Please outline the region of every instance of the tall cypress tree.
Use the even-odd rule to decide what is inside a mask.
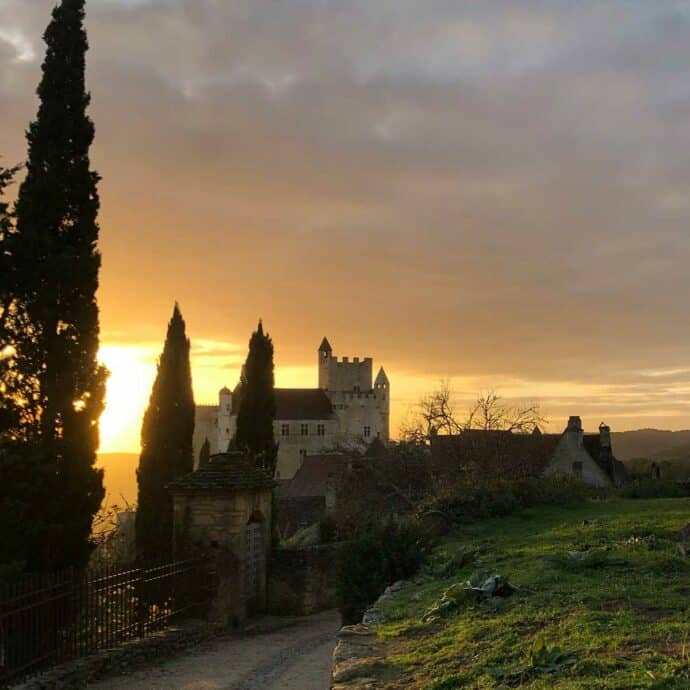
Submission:
[[[90,534],[92,519],[104,496],[102,473],[94,467],[99,440],[98,422],[103,406],[107,371],[98,364],[99,319],[96,295],[101,260],[97,248],[99,199],[97,189],[99,175],[90,168],[89,150],[94,137],[94,125],[86,113],[91,98],[85,89],[85,57],[88,46],[84,24],[85,0],[62,0],[53,10],[52,19],[43,37],[47,46],[38,93],[40,103],[36,120],[29,125],[27,173],[19,192],[16,208],[16,232],[12,235],[11,247],[17,299],[21,302],[29,325],[22,334],[17,361],[27,388],[23,435],[28,441],[36,440],[57,481],[52,518],[59,529],[52,566],[85,565],[91,549]]]
[[[210,443],[208,438],[205,438],[204,442],[200,450],[198,461],[198,468],[206,467],[209,461],[210,457]]]
[[[15,394],[16,387],[15,362],[15,323],[14,312],[16,311],[13,284],[13,263],[10,245],[14,228],[13,218],[8,203],[3,200],[5,191],[12,181],[16,170],[0,167],[0,444],[14,439],[19,419],[19,408]]]
[[[261,320],[257,329],[250,338],[248,355],[243,371],[240,387],[240,399],[235,440],[237,447],[247,450],[254,458],[256,464],[267,471],[272,477],[275,472],[277,456],[277,447],[274,436],[273,424],[276,414],[276,406],[274,384],[274,346],[268,333],[264,334]]]
[[[166,487],[173,480],[193,470],[193,440],[195,409],[192,387],[190,360],[190,342],[186,335],[185,324],[177,304],[175,304],[148,407],[143,418],[141,440],[142,450],[137,473],[138,487],[138,502],[136,518],[136,540],[138,557],[146,562],[161,562],[170,559],[172,554],[173,522],[172,501]]]

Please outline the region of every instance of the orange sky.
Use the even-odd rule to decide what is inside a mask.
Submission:
[[[569,414],[581,414],[590,428],[605,420],[618,430],[643,426],[690,427],[690,324],[686,307],[690,291],[689,112],[690,16],[683,3],[553,2],[524,6],[496,0],[352,3],[186,0],[92,0],[88,3],[89,83],[97,132],[92,161],[102,176],[102,357],[112,370],[103,429],[103,450],[137,450],[140,420],[174,300],[179,299],[194,346],[193,374],[197,402],[211,402],[220,386],[234,383],[250,332],[262,316],[275,341],[278,384],[315,385],[315,349],[326,334],[339,356],[372,356],[391,377],[394,430],[412,401],[448,378],[463,406],[480,390],[492,387],[510,397],[538,400],[557,429]],[[9,164],[25,157],[24,129],[37,110],[34,94],[43,49],[40,38],[55,0],[0,0],[0,157]]]

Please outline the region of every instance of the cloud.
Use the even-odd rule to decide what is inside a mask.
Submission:
[[[645,397],[660,387],[641,372],[688,366],[690,263],[687,190],[690,179],[689,15],[686,3],[563,1],[511,5],[501,1],[451,2],[297,0],[289,3],[212,0],[111,1],[89,3],[89,79],[98,134],[93,159],[101,174],[104,269],[100,298],[104,326],[137,341],[157,340],[174,299],[180,299],[193,338],[244,343],[260,315],[273,333],[280,366],[305,367],[325,332],[343,354],[373,354],[387,366],[433,380],[445,376],[540,385],[615,386],[598,398],[618,414],[643,415]],[[53,0],[0,0],[0,27],[25,39],[39,54],[19,65],[16,49],[0,39],[0,101],[8,110],[0,137],[0,150],[9,161],[23,156],[22,132],[34,111],[41,37]],[[682,373],[674,389],[673,414],[685,412]],[[622,378],[628,385],[650,385],[633,402],[615,382]],[[234,354],[218,354],[232,368]],[[650,400],[647,410],[660,408],[661,400]]]

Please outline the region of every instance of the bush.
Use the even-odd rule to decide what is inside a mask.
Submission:
[[[322,544],[326,544],[336,542],[338,539],[338,528],[336,520],[331,516],[327,515],[321,519],[319,524],[320,542]]]
[[[417,572],[428,550],[428,546],[417,528],[411,525],[398,524],[391,520],[383,525],[369,524],[360,526],[341,547],[338,556],[338,575],[337,586],[339,606],[343,624],[352,624],[360,621],[364,612],[382,593],[385,588],[398,580],[409,578]]]
[[[459,482],[449,487],[442,495],[433,497],[421,504],[418,513],[420,517],[430,514],[443,514],[449,523],[465,523],[492,517],[506,516],[520,509],[536,505],[553,504],[561,505],[578,502],[597,495],[597,490],[578,481],[560,477],[551,478],[493,479]]]
[[[686,485],[674,481],[668,480],[641,479],[633,482],[621,489],[619,495],[624,498],[635,499],[668,498],[678,498],[688,496],[688,489]]]

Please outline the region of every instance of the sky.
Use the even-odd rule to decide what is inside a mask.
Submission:
[[[391,377],[394,429],[421,395],[449,379],[461,406],[490,387],[510,398],[538,401],[557,430],[569,414],[580,414],[589,428],[605,420],[616,430],[646,427],[690,428],[690,229],[690,2],[683,0],[557,0],[510,3],[500,0],[350,0],[88,0],[88,80],[97,132],[91,160],[101,175],[101,355],[112,371],[103,428],[102,451],[137,451],[139,426],[174,301],[181,304],[192,343],[196,402],[212,402],[222,384],[234,385],[250,333],[261,316],[275,343],[278,385],[316,386],[316,349],[325,334],[339,356],[372,356]],[[25,158],[24,130],[37,109],[35,96],[43,50],[41,39],[54,0],[0,0],[0,156],[7,165]]]

